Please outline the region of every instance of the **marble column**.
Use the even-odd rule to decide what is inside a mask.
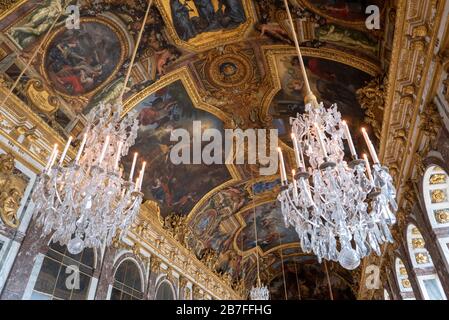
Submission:
[[[41,238],[41,229],[35,226],[35,220],[32,220],[24,238],[18,253],[12,267],[0,297],[1,300],[21,300],[24,294],[34,266],[36,256],[40,253],[46,254],[48,248],[47,244],[49,241],[50,237]]]

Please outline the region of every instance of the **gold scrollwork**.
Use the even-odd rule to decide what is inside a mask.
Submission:
[[[443,224],[449,223],[449,209],[443,209],[439,210],[435,210],[434,212],[436,220],[438,223]]]
[[[420,264],[424,264],[429,263],[429,256],[428,254],[424,252],[419,252],[421,253],[415,253],[415,258],[417,263]]]
[[[11,153],[8,153],[0,155],[0,215],[3,222],[8,226],[12,228],[17,228],[19,224],[19,220],[17,217],[17,212],[26,187],[26,181],[14,173],[14,157]]]
[[[446,190],[438,189],[434,190],[431,190],[431,199],[432,203],[439,203],[447,201],[447,195]]]
[[[440,173],[438,174],[432,174],[430,178],[430,183],[431,185],[442,184],[446,183],[447,179],[447,175],[442,173],[440,175]]]
[[[37,79],[33,79],[28,82],[26,88],[26,93],[32,104],[41,112],[47,114],[51,114],[55,112],[58,108],[58,102],[57,97],[52,95],[43,85],[41,81]]]
[[[425,247],[425,243],[423,238],[414,238],[416,239],[412,239],[412,246],[414,249],[423,248]]]

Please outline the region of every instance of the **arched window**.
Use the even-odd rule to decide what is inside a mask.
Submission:
[[[157,289],[156,294],[156,299],[154,300],[175,300],[174,293],[173,289],[170,283],[166,280],[165,280],[161,282]]]
[[[57,243],[50,243],[49,249],[44,258],[36,281],[31,295],[31,299],[42,300],[87,300],[92,277],[94,270],[95,258],[93,249],[88,248],[79,254],[73,255],[68,252],[66,246],[62,246]]]
[[[143,300],[143,282],[140,270],[136,263],[130,259],[126,259],[120,263],[115,273],[113,287],[111,293],[111,300]]]
[[[407,241],[411,260],[417,276],[418,283],[424,299],[429,300],[446,300],[446,297],[442,288],[438,275],[437,275],[430,255],[425,246],[425,242],[419,229],[412,224],[407,227]]]
[[[431,166],[426,171],[423,181],[423,187],[425,204],[428,217],[431,225],[437,237],[439,248],[442,252],[444,257],[445,257],[446,267],[449,268],[449,177],[443,169],[437,166]]]
[[[400,258],[396,258],[395,265],[396,276],[397,278],[399,288],[402,299],[407,300],[415,300],[415,298],[408,275],[407,271],[403,262]]]

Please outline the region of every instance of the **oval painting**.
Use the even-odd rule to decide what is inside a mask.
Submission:
[[[45,71],[48,79],[56,90],[66,95],[73,96],[80,96],[85,95],[94,91],[102,86],[116,70],[123,55],[121,43],[119,35],[107,24],[97,21],[82,21],[78,30],[62,28],[53,38],[47,47],[45,61]]]

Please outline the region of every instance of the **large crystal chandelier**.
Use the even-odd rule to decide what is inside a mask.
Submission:
[[[345,268],[351,270],[358,267],[361,259],[374,251],[377,255],[381,255],[380,246],[386,242],[394,242],[389,228],[396,220],[394,213],[397,209],[395,189],[387,168],[381,166],[379,159],[365,129],[361,130],[374,163],[372,169],[366,155],[359,159],[346,122],[342,120],[335,104],[326,109],[322,103],[318,104],[310,88],[288,5],[287,0],[284,0],[299,58],[307,92],[306,99],[305,113],[291,119],[292,131],[292,139],[298,172],[292,170],[292,181],[288,182],[282,151],[279,148],[280,167],[282,186],[278,199],[280,203],[286,226],[293,226],[298,233],[302,250],[307,253],[313,252],[321,263],[322,259],[337,261]],[[345,153],[344,139],[349,146],[352,161],[348,163],[344,160]]]
[[[42,226],[43,235],[47,235],[54,231],[52,240],[68,247],[69,252],[76,254],[82,251],[86,247],[100,247],[103,240],[109,245],[118,230],[125,231],[129,226],[138,212],[144,195],[140,192],[145,168],[145,161],[135,182],[133,179],[136,161],[135,155],[129,178],[125,179],[123,171],[118,167],[122,157],[128,154],[129,147],[134,144],[138,128],[138,121],[132,115],[120,120],[120,105],[100,104],[98,109],[94,109],[88,117],[81,144],[76,157],[70,164],[64,166],[64,160],[72,138],[69,139],[57,164],[56,160],[59,152],[56,145],[46,167],[37,182],[32,198],[35,204],[35,211],[38,226]]]
[[[66,246],[71,254],[79,254],[85,247],[99,248],[104,243],[109,246],[119,230],[122,236],[132,223],[139,210],[143,197],[141,190],[146,163],[142,163],[142,168],[133,180],[137,157],[135,153],[129,175],[125,175],[119,164],[122,157],[127,155],[130,147],[134,145],[139,125],[136,114],[129,114],[122,119],[123,98],[152,3],[150,0],[142,24],[130,62],[120,97],[114,105],[101,103],[88,114],[86,125],[82,134],[82,140],[75,159],[66,165],[64,162],[72,140],[70,136],[58,162],[59,153],[56,144],[43,172],[39,176],[32,198],[35,204],[34,214],[44,236],[52,233],[52,240]]]

